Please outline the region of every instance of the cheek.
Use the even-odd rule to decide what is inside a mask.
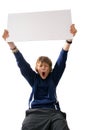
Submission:
[[[47,69],[47,71],[48,73],[52,71],[49,69],[51,68]]]
[[[38,73],[41,73],[41,69],[39,68],[37,69]]]

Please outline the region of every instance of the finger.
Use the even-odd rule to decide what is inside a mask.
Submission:
[[[70,33],[74,34],[72,35],[74,36],[77,32],[76,27],[75,29],[75,24],[72,24],[70,27]]]
[[[75,29],[71,29],[70,31],[73,35],[74,37],[77,32],[77,30]]]
[[[5,29],[4,32],[9,33],[8,30]]]

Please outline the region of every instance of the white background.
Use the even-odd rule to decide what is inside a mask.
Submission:
[[[86,59],[87,53],[86,47],[87,37],[86,29],[87,23],[87,19],[86,10],[87,12],[86,0],[77,1],[75,0],[21,0],[1,0],[0,3],[0,130],[20,130],[21,128],[21,124],[23,120],[25,115],[25,111],[28,107],[28,100],[31,89],[26,80],[21,76],[20,71],[16,64],[16,62],[14,56],[6,43],[2,38],[2,35],[4,28],[7,28],[7,17],[8,13],[27,12],[38,11],[42,11],[66,9],[71,9],[72,13],[72,20],[75,24],[78,31],[77,35],[74,38],[73,43],[70,49],[68,56],[67,65],[66,69],[57,89],[58,97],[62,111],[65,111],[67,114],[67,119],[69,126],[71,130],[87,130],[87,124],[86,126],[87,120],[86,118],[87,114],[87,88],[86,90],[87,84],[86,80],[87,74],[87,61],[86,63],[87,57]],[[30,42],[20,43],[15,43],[26,59],[31,65],[34,70],[35,63],[38,56],[43,55],[49,56],[52,60],[54,65],[55,62],[63,45],[65,41],[44,41],[35,42],[35,41]]]

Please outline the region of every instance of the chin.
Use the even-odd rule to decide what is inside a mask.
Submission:
[[[41,77],[42,79],[46,79],[48,77]]]

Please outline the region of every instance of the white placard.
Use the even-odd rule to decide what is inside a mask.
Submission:
[[[24,13],[20,13],[8,14],[8,23],[7,28],[10,34],[9,39],[8,37],[7,41],[17,41],[15,42],[22,41],[31,41],[48,40],[61,40],[70,39],[72,38],[72,34],[69,31],[71,23],[72,25],[71,14],[71,10],[60,10],[56,11],[46,11],[40,12]]]

